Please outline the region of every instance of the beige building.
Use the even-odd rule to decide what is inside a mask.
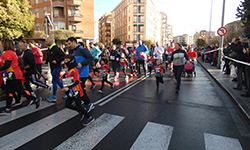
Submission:
[[[90,40],[94,39],[94,0],[52,0],[52,7],[50,1],[51,0],[29,0],[30,4],[32,5],[32,9],[30,10],[36,17],[36,21],[35,30],[38,31],[44,31],[45,29],[44,25],[45,19],[45,15],[46,13],[50,13],[50,18],[52,21],[51,14],[51,8],[52,8],[54,29],[60,29],[73,31],[75,32],[75,36],[79,39],[83,39]]]
[[[169,44],[170,46],[170,44],[173,40],[173,29],[172,25],[168,24],[167,25],[167,41],[168,39],[167,44]]]
[[[99,33],[99,42],[105,45],[106,46],[110,46],[112,45],[111,40],[111,31],[112,17],[112,13],[109,13],[104,15],[99,19],[98,23]]]
[[[161,12],[160,11],[161,17],[161,38],[160,45],[164,47],[165,47],[168,42],[168,33],[167,26],[168,28],[167,23],[167,15],[165,13]]]
[[[160,13],[155,6],[152,1],[153,0],[122,0],[114,9],[112,12],[111,39],[118,38],[124,43],[129,40],[129,41],[133,41],[135,42],[139,40],[149,40],[149,39],[154,42],[159,41],[160,41],[161,27],[160,23],[161,17]]]
[[[181,35],[174,37],[174,43],[178,43],[183,44],[184,43],[191,46],[193,43],[193,37],[186,34],[182,35]]]
[[[208,43],[209,35],[209,31],[203,30],[202,29],[199,33],[199,38],[205,40],[206,42],[207,43]],[[210,31],[210,40],[212,40],[215,35],[215,31]]]

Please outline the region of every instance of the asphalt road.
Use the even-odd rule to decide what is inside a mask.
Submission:
[[[59,89],[57,95],[58,101],[55,103],[49,103],[44,100],[50,95],[47,90],[40,88],[34,89],[36,94],[43,97],[43,102],[40,109],[36,110],[34,106],[27,106],[27,101],[21,106],[14,109],[11,116],[0,116],[0,149],[21,149],[25,150],[32,149],[40,150],[57,149],[65,149],[124,150],[153,149],[158,150],[162,149],[177,150],[231,150],[242,149],[246,150],[250,149],[250,127],[249,123],[243,116],[231,99],[226,94],[198,64],[196,67],[197,76],[193,78],[182,78],[181,90],[178,95],[175,92],[175,79],[170,77],[166,74],[163,79],[165,83],[160,85],[159,91],[156,90],[155,76],[151,76],[131,79],[127,84],[121,74],[120,79],[113,90],[108,86],[104,86],[103,95],[97,92],[99,85],[94,90],[90,90],[87,85],[87,93],[92,101],[95,105],[95,109],[90,112],[96,118],[95,122],[87,127],[83,127],[79,119],[78,113],[64,108],[64,101],[61,97],[63,94]],[[5,105],[2,98],[0,105],[1,108]],[[93,80],[100,81],[97,77]]]

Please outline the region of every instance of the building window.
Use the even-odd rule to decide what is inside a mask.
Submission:
[[[129,8],[129,13],[130,11],[130,6]]]
[[[37,31],[39,31],[40,24],[38,22],[36,25]]]
[[[47,2],[47,0],[44,0],[44,2]]]
[[[47,7],[44,7],[44,14],[47,14]]]
[[[74,7],[71,7],[71,16],[75,16],[75,11]]]
[[[59,17],[59,9],[58,8],[54,8],[54,17]]]
[[[38,0],[35,0],[35,4],[38,4]]]
[[[76,31],[76,25],[72,25],[72,31]]]
[[[36,11],[36,18],[39,18],[39,12],[37,8]]]
[[[130,25],[128,30],[130,31]],[[129,39],[130,39],[130,38],[129,37]]]

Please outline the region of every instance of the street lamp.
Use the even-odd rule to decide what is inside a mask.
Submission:
[[[220,39],[220,47],[218,55],[218,59],[217,68],[220,69],[221,67],[221,63],[222,59],[221,55],[222,57],[223,48],[224,36],[221,36]],[[224,19],[225,5],[225,0],[223,0],[222,16],[221,25],[222,28],[224,25]]]

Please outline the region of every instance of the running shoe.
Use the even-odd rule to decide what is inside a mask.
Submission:
[[[84,114],[80,112],[79,114],[80,116],[80,120],[81,122],[84,118]]]
[[[98,89],[97,91],[102,94],[104,92],[102,90]]]
[[[96,85],[97,84],[92,84],[90,88],[91,89],[95,89]]]
[[[33,104],[34,100],[30,100],[28,104],[28,106],[31,106]]]
[[[64,99],[68,98],[67,97],[67,95],[65,94],[61,97]]]
[[[2,116],[11,115],[11,111],[9,110],[3,110],[0,112],[0,116]]]
[[[49,102],[56,102],[57,100],[55,96],[53,94],[52,96],[45,99]]]
[[[87,126],[93,122],[94,122],[95,118],[91,116],[83,123],[83,126]]]
[[[112,83],[111,88],[112,90],[114,87],[114,83]]]
[[[41,102],[42,98],[40,96],[37,100],[36,98],[35,104],[36,102],[36,109],[38,109],[41,104]]]
[[[14,108],[15,107],[18,106],[22,104],[22,103],[21,99],[20,102],[15,102],[17,103],[12,104]]]
[[[96,107],[92,104],[94,103],[91,103],[85,106],[87,107],[85,108],[88,113],[93,109]]]

